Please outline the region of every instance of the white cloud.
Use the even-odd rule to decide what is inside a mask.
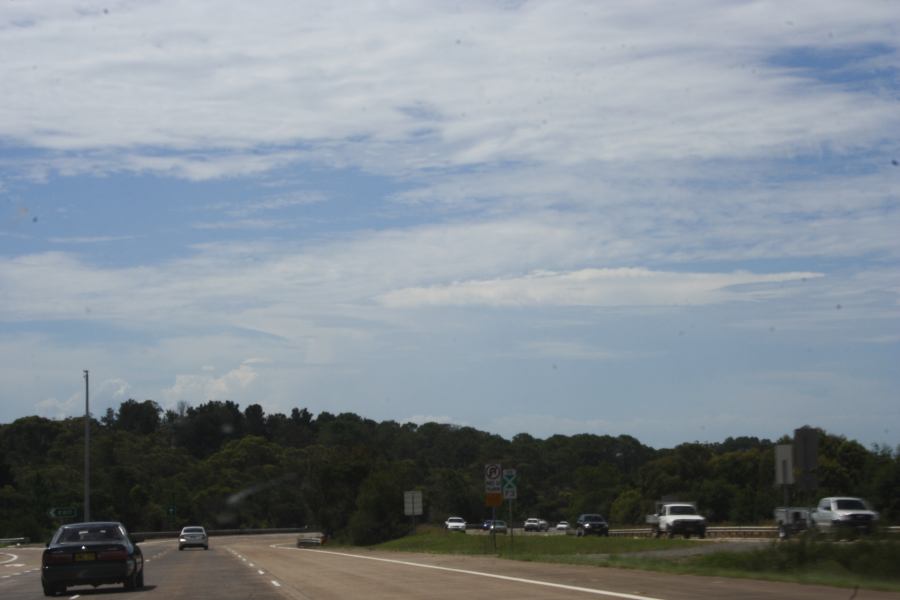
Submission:
[[[232,394],[241,393],[257,379],[258,374],[252,365],[255,361],[243,363],[237,367],[218,377],[206,374],[176,374],[174,385],[162,391],[167,405],[172,406],[181,401],[197,401],[201,403],[211,400],[223,400],[232,399]]]
[[[81,414],[84,415],[84,394],[73,394],[62,401],[52,397],[46,398],[35,403],[35,411],[38,415],[53,419],[61,419]]]
[[[544,340],[537,342],[531,342],[526,345],[527,352],[531,355],[536,355],[563,360],[605,361],[609,360],[632,359],[643,356],[637,353],[619,350],[608,350],[591,346],[587,344],[573,341],[561,341]]]
[[[135,239],[135,236],[90,236],[88,237],[59,237],[49,238],[49,243],[60,244],[97,244],[123,241]]]
[[[30,145],[62,151],[116,149],[99,158],[113,169],[142,169],[195,179],[261,172],[303,157],[327,164],[351,164],[396,173],[419,167],[519,161],[565,164],[627,159],[787,156],[832,144],[833,148],[854,147],[881,139],[899,123],[892,98],[809,81],[802,73],[766,63],[773,51],[801,46],[893,43],[896,17],[888,6],[873,4],[848,10],[768,3],[734,6],[702,1],[670,11],[667,4],[623,3],[619,5],[527,3],[511,8],[481,2],[462,6],[408,3],[343,6],[332,3],[272,3],[266,8],[216,2],[117,4],[107,12],[87,13],[31,5],[7,11],[0,37],[5,46],[18,48],[0,67],[6,87],[17,90],[0,108],[0,134]],[[139,147],[180,151],[175,155],[120,150]],[[315,151],[289,149],[312,144]],[[55,102],[63,89],[68,102]]]
[[[641,268],[622,268],[618,269],[586,269],[568,273],[540,272],[523,277],[498,280],[463,282],[454,284],[392,291],[382,296],[381,301],[388,307],[405,307],[450,305],[523,306],[671,306],[709,304],[753,296],[756,292],[742,293],[730,288],[743,285],[766,283],[780,283],[822,277],[817,273],[797,273],[757,274],[742,272],[728,274],[659,272]]]
[[[127,399],[131,386],[128,382],[120,378],[102,380],[97,387],[96,393],[100,395],[112,397],[114,399],[123,400]]]

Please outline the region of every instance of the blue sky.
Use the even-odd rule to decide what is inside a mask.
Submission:
[[[377,420],[449,422],[502,434],[628,434],[656,447],[745,435],[775,438],[807,423],[872,445],[900,443],[900,120],[898,80],[900,16],[891,2],[712,2],[523,2],[261,3],[6,2],[0,10],[0,363],[0,423],[33,414],[59,418],[83,411],[82,369],[91,369],[92,408],[97,415],[129,398],[155,400],[165,408],[225,399],[274,411],[353,412]]]

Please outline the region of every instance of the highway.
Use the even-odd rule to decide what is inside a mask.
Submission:
[[[63,598],[119,597],[137,594],[144,600],[172,600],[206,598],[221,600],[241,600],[432,599],[574,599],[683,600],[687,599],[770,600],[794,599],[799,600],[900,600],[900,594],[858,590],[854,597],[852,590],[748,580],[673,575],[630,570],[511,561],[496,558],[376,552],[355,548],[326,547],[309,549],[296,548],[294,534],[251,536],[211,537],[209,550],[178,550],[174,540],[155,540],[141,543],[146,560],[145,589],[126,593],[121,586],[71,588]],[[44,598],[40,584],[40,547],[0,548],[0,599],[15,600]]]

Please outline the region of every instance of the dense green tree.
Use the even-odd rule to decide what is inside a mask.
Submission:
[[[151,400],[146,400],[140,403],[132,399],[129,399],[121,404],[117,413],[116,424],[119,428],[130,431],[142,434],[150,434],[156,432],[160,425],[162,409],[157,403]]]
[[[402,491],[415,488],[424,491],[427,522],[439,523],[453,513],[475,522],[489,513],[484,501],[483,465],[495,461],[518,470],[518,492],[513,520],[535,515],[550,520],[573,519],[581,512],[602,512],[618,524],[639,524],[655,502],[666,497],[696,501],[710,520],[749,523],[771,520],[772,509],[782,502],[781,490],[774,486],[774,444],[755,438],[730,438],[718,444],[685,443],[670,449],[653,450],[632,437],[583,434],[540,439],[521,433],[510,440],[472,428],[434,423],[376,422],[351,413],[321,413],[315,417],[305,409],[266,415],[258,403],[243,409],[231,401],[209,401],[194,408],[184,403],[163,413],[156,402],[128,400],[98,421],[91,421],[92,517],[124,520],[132,530],[174,529],[194,521],[213,528],[315,526],[366,544],[406,532],[407,520],[402,514]],[[29,416],[0,426],[0,537],[44,537],[58,524],[47,515],[50,507],[60,506],[83,507],[84,419],[53,420]],[[883,447],[867,449],[855,441],[820,431],[817,495],[858,495],[870,499],[890,523],[900,518],[900,450]],[[813,502],[816,498],[796,499],[792,502]]]

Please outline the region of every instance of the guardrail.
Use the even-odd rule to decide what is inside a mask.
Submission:
[[[706,538],[713,538],[735,537],[748,538],[776,538],[778,533],[777,527],[773,526],[745,526],[741,527],[729,526],[709,526],[706,530]],[[653,537],[654,531],[649,528],[637,528],[635,529],[610,529],[609,536],[626,537]]]
[[[776,526],[709,526],[706,530],[706,538],[749,538],[774,539],[778,537],[778,530]],[[610,529],[608,534],[612,537],[628,537],[647,538],[655,536],[653,530],[649,528],[636,528]],[[575,530],[571,528],[565,532],[552,529],[546,532],[531,532],[527,533],[521,528],[511,528],[514,536],[529,535],[574,535]],[[883,529],[886,533],[893,535],[900,535],[900,526],[890,526]],[[479,528],[467,529],[467,533],[476,534],[488,534],[487,530],[483,531]]]
[[[237,529],[207,530],[208,537],[222,536],[245,535],[254,535],[288,533],[301,533],[311,531],[309,528],[284,528],[262,529]],[[178,538],[181,530],[173,531],[141,532],[132,532],[131,535],[136,538],[151,539],[155,539]]]
[[[29,542],[29,538],[23,537],[17,538],[0,538],[0,546],[12,544],[24,544]]]
[[[774,526],[709,526],[706,530],[706,538],[778,538],[778,528]],[[651,528],[636,528],[634,529],[610,529],[609,536],[628,537],[650,537],[654,534]],[[900,526],[891,526],[883,529],[888,533],[893,535],[900,534]]]

